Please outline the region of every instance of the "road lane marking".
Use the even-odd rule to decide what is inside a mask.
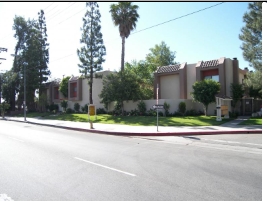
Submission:
[[[9,137],[9,138],[17,141],[23,142],[25,141],[15,138]]]
[[[191,144],[191,146],[193,146],[205,148],[215,149],[220,150],[231,151],[244,153],[248,153],[262,155],[262,151],[258,149],[238,148],[223,147],[219,147],[210,145],[205,145],[202,143],[198,143],[200,144]],[[201,144],[203,145],[200,145]]]
[[[221,140],[217,140],[211,139],[201,138],[201,140],[215,141],[218,142],[228,143],[241,144],[246,144],[251,145],[262,146],[262,144],[248,143],[233,141]]]
[[[0,201],[13,201],[13,199],[12,198],[7,196],[7,194],[0,194]]]
[[[89,163],[95,165],[105,168],[115,171],[125,174],[132,176],[136,176],[137,175],[126,172],[116,169],[106,166],[99,164],[89,161],[76,157],[74,157],[75,159]]]
[[[249,143],[243,143],[246,144],[253,145],[262,146],[262,144]]]

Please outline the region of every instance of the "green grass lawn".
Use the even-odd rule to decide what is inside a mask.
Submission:
[[[159,117],[159,125],[162,126],[215,126],[220,125],[233,119],[224,119],[221,121],[216,121],[216,116],[186,116],[184,117]],[[100,114],[102,115],[97,115],[97,119],[95,120],[94,116],[90,118],[94,123],[115,124],[120,124],[140,126],[155,126],[157,122],[157,118],[153,116],[115,116]],[[44,119],[59,120],[69,121],[84,122],[88,122],[88,114],[67,114],[55,115],[48,113],[28,113],[26,117],[43,117]],[[20,117],[23,117],[23,114],[21,114]]]
[[[262,117],[251,117],[250,119],[240,123],[239,125],[262,125]]]

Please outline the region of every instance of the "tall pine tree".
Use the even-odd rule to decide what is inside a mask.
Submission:
[[[241,48],[243,51],[243,55],[245,60],[249,62],[252,67],[256,70],[260,70],[261,72],[262,64],[262,2],[254,2],[249,4],[248,9],[250,10],[243,15],[243,21],[245,22],[245,26],[241,29],[241,33],[239,37],[243,42]]]
[[[89,78],[88,85],[89,85],[89,104],[93,104],[92,94],[93,80],[93,74],[98,71],[102,71],[102,63],[106,60],[102,57],[106,55],[106,49],[103,43],[100,22],[101,15],[100,15],[98,3],[94,2],[86,2],[86,5],[88,8],[83,19],[83,27],[81,28],[82,34],[80,41],[82,45],[81,49],[77,49],[77,53],[81,64],[78,64],[80,71],[86,78]],[[89,77],[88,76],[89,73]]]
[[[39,59],[37,68],[39,73],[39,77],[38,75],[39,81],[39,92],[41,92],[42,88],[42,83],[47,81],[51,73],[49,69],[48,70],[49,56],[49,43],[47,43],[47,34],[46,21],[43,10],[40,10],[40,12],[38,12],[38,16],[37,29],[39,32],[38,36],[40,49],[39,54]],[[39,93],[39,97],[40,95],[42,93]]]
[[[243,56],[245,60],[249,62],[249,65],[255,69],[256,72],[248,73],[247,78],[249,78],[245,80],[245,85],[261,93],[262,85],[262,2],[253,2],[248,4],[248,12],[244,13],[243,20],[245,22],[245,26],[241,29],[241,33],[239,37],[243,42],[241,48],[243,51]]]

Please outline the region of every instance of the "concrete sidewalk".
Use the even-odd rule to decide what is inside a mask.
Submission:
[[[94,129],[90,129],[90,124],[85,122],[77,122],[54,120],[48,120],[40,118],[27,118],[27,124],[34,124],[52,127],[54,127],[72,130],[88,132],[116,135],[144,136],[163,136],[186,135],[202,135],[225,134],[233,134],[256,133],[262,133],[262,125],[248,125],[250,126],[242,125],[238,125],[239,123],[248,119],[250,117],[239,117],[232,121],[226,123],[219,126],[164,126],[158,126],[158,132],[157,130],[157,126],[134,126],[114,124],[108,124],[94,123],[93,125]],[[7,117],[3,120],[9,121],[13,121],[24,122],[24,117]]]

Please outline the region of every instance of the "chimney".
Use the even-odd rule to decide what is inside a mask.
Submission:
[[[244,70],[248,72],[248,67],[245,67]]]
[[[236,56],[234,59],[233,57],[233,60],[237,60]]]

